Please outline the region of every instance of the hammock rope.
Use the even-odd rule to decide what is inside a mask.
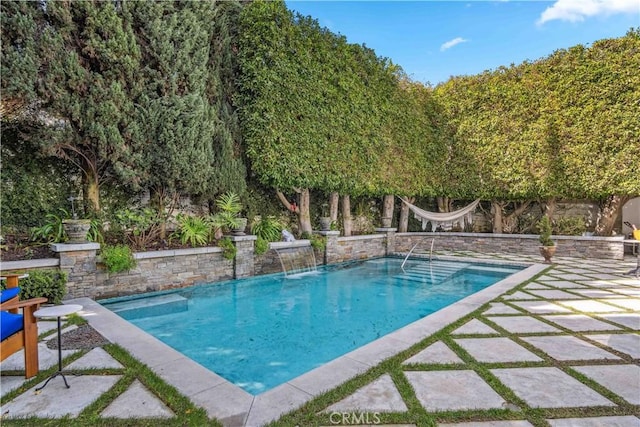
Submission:
[[[469,205],[456,211],[443,213],[426,211],[410,203],[404,198],[400,197],[401,201],[407,205],[414,214],[415,218],[421,221],[422,225],[422,230],[425,230],[428,223],[432,222],[432,230],[435,230],[439,226],[445,224],[450,224],[452,226],[457,223],[464,226],[465,219],[468,224],[472,224],[472,215],[481,199],[476,200]]]

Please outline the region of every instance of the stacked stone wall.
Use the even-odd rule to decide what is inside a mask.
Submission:
[[[336,245],[327,245],[326,259],[328,264],[386,256],[386,236],[382,234],[376,234],[374,235],[369,235],[346,237],[336,238]]]
[[[417,243],[416,251],[424,252],[430,250],[432,239],[434,242],[434,250],[472,251],[484,253],[501,253],[531,255],[539,254],[539,243],[537,235],[498,234],[481,233],[400,233],[396,234],[395,252],[407,252]],[[581,258],[608,259],[620,260],[624,258],[624,252],[622,236],[612,237],[570,236],[551,236],[557,246],[556,256],[561,256]]]

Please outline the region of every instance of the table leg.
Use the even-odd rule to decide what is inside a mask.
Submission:
[[[58,371],[48,378],[46,382],[41,386],[34,390],[38,391],[42,389],[49,383],[49,381],[57,376],[61,376],[63,378],[66,388],[71,388],[66,379],[66,378],[62,372],[62,362],[61,339],[61,317],[57,317],[57,331],[58,353]]]

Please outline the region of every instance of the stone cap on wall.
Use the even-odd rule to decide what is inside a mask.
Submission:
[[[0,262],[0,271],[20,270],[25,269],[47,268],[50,267],[59,267],[60,261],[58,258],[42,258],[40,259],[25,260],[11,261],[4,261]]]
[[[310,240],[306,239],[302,239],[300,240],[296,240],[292,242],[270,242],[269,245],[270,249],[282,249],[289,248],[302,247],[311,246]]]
[[[500,238],[539,239],[539,234],[528,234],[484,233],[451,232],[404,232],[395,234],[400,237],[407,236],[427,236],[462,237]],[[624,235],[614,236],[589,236],[551,235],[552,239],[559,240],[610,241],[620,241],[624,240]]]
[[[228,235],[223,236],[230,239],[233,242],[248,241],[252,241],[257,240],[257,236],[255,235],[244,235],[240,236]]]
[[[54,243],[50,245],[51,250],[55,252],[68,252],[79,251],[96,250],[100,249],[100,243],[89,242],[87,243],[79,243],[75,244],[71,243]]]

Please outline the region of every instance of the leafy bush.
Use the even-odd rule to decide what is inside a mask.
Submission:
[[[127,209],[116,212],[113,224],[115,227],[121,229],[125,234],[130,242],[138,249],[143,249],[159,236],[162,220],[159,216],[156,211],[150,208],[138,209]]]
[[[212,218],[212,223],[215,229],[220,229],[231,230],[241,225],[239,215],[242,209],[239,196],[231,191],[220,196],[215,202],[216,206],[219,210]]]
[[[261,237],[258,237],[255,243],[255,246],[254,251],[256,255],[260,255],[263,254],[269,250],[269,241]]]
[[[63,242],[67,239],[64,231],[62,222],[64,218],[69,218],[70,216],[68,211],[62,208],[59,209],[59,214],[54,214],[50,213],[45,215],[45,223],[41,226],[32,228],[31,235],[31,239],[34,241],[41,241],[46,243]]]
[[[223,257],[226,259],[231,260],[235,258],[237,253],[237,248],[229,238],[226,237],[221,239],[218,242],[218,246],[222,248],[223,250]]]
[[[554,246],[555,244],[551,238],[552,229],[552,225],[551,221],[549,217],[545,215],[541,219],[538,224],[539,234],[539,240],[542,246]]]
[[[320,251],[324,251],[326,247],[326,237],[317,234],[307,233],[303,233],[301,237],[303,238],[301,239],[306,239],[310,240],[310,243],[312,247],[316,250]]]
[[[584,217],[578,216],[571,217],[560,217],[555,220],[553,226],[553,230],[554,234],[563,235],[572,235],[576,236],[581,235],[586,229],[586,222]]]
[[[208,218],[181,214],[177,216],[178,228],[174,233],[180,240],[182,244],[189,244],[192,246],[202,246],[207,244],[211,234],[212,225]]]
[[[102,260],[106,267],[109,273],[116,273],[130,270],[136,266],[136,261],[130,248],[125,245],[117,245],[115,246],[106,246],[101,249],[101,254]]]
[[[66,287],[67,277],[66,273],[60,270],[31,270],[28,277],[19,280],[20,291],[19,298],[23,300],[40,297],[46,297],[49,303],[60,304],[66,292]],[[3,281],[3,290],[5,285]]]
[[[273,242],[281,240],[281,234],[283,229],[283,225],[276,217],[272,216],[268,216],[261,219],[253,225],[251,233],[269,242]]]

